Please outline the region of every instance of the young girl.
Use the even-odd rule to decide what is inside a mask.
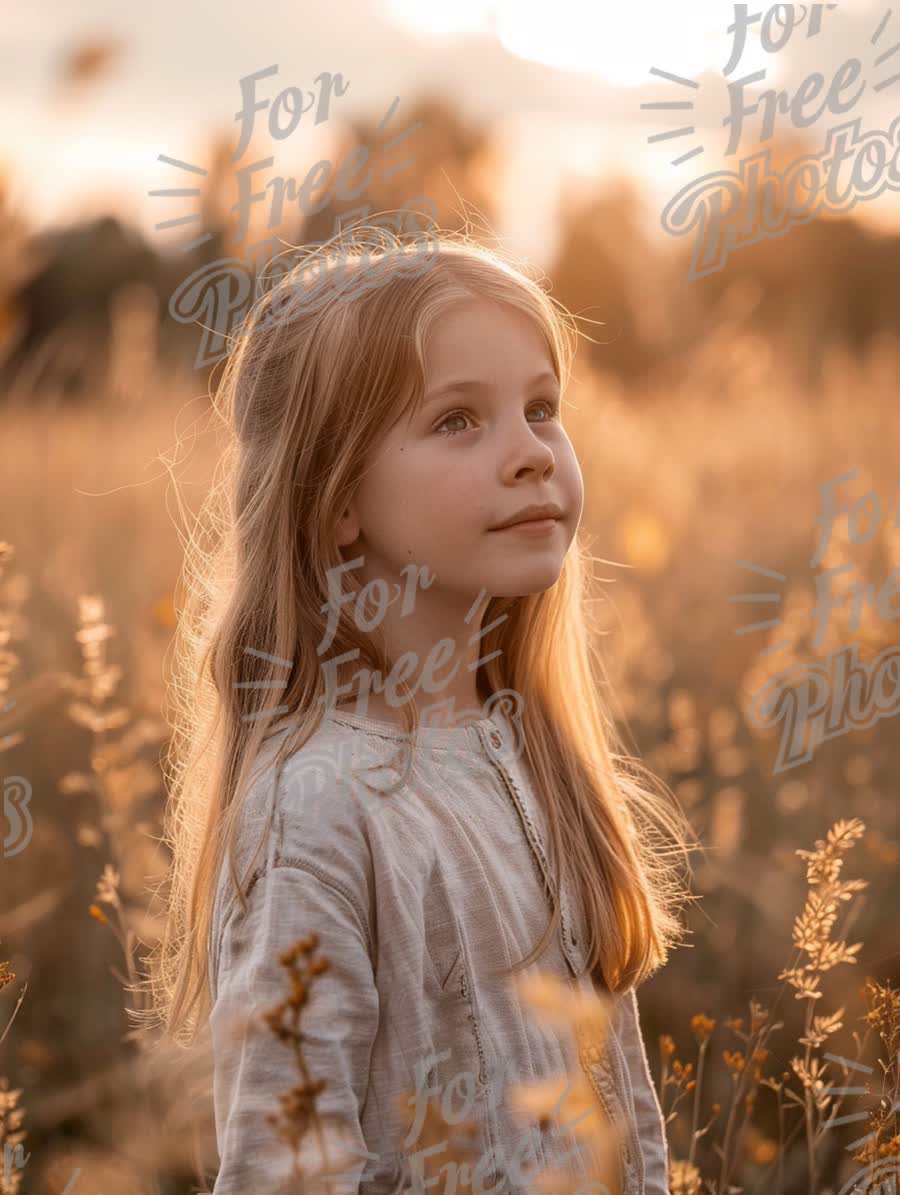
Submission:
[[[324,1152],[339,1191],[534,1191],[539,1172],[560,1170],[574,1190],[602,1165],[570,1127],[577,1114],[561,1099],[555,1119],[524,1118],[508,1098],[511,1088],[583,1074],[596,1095],[598,1115],[619,1128],[608,1180],[589,1190],[658,1195],[668,1192],[665,1132],[642,1041],[635,992],[678,940],[687,822],[626,762],[599,694],[603,676],[589,644],[579,536],[583,481],[560,409],[575,352],[569,319],[529,273],[461,236],[431,234],[429,253],[396,240],[378,255],[345,246],[314,279],[300,267],[258,303],[221,380],[222,412],[233,436],[213,500],[219,540],[198,558],[178,656],[193,684],[182,696],[168,826],[173,851],[170,920],[156,975],[169,1031],[188,1040],[209,1020],[215,1062],[214,1101],[220,1165],[214,1195],[290,1189],[291,1153],[270,1119],[282,1106],[302,1129],[305,1172]],[[602,1047],[588,1043],[573,1058],[568,1035],[548,1029],[519,998],[514,976],[527,967],[607,997],[614,1015]],[[471,1165],[452,1169],[448,1143],[423,1145],[424,1111],[432,1098],[448,1120],[472,1122]],[[294,959],[327,958],[294,986],[302,1048],[262,1016],[292,993],[282,954],[300,941]]]

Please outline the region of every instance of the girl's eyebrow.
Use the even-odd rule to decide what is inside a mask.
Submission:
[[[448,382],[434,389],[424,396],[423,406],[451,392],[468,392],[480,390],[491,390],[495,388],[492,383],[475,379],[466,379]],[[531,389],[545,382],[551,382],[558,385],[558,379],[553,371],[543,371],[531,379],[526,385],[526,389]]]

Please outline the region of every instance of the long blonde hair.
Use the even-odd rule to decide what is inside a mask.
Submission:
[[[301,263],[253,307],[213,400],[230,437],[200,519],[212,532],[211,545],[191,535],[185,562],[186,599],[175,640],[175,717],[167,769],[169,792],[164,839],[173,852],[166,885],[167,925],[149,964],[153,1015],[175,1039],[189,1043],[208,1017],[210,932],[217,878],[225,858],[244,909],[243,881],[235,874],[234,845],[253,761],[285,711],[291,732],[279,746],[278,767],[310,737],[321,720],[323,683],[317,646],[323,639],[328,571],[342,563],[334,528],[380,436],[423,395],[425,347],[430,328],[451,305],[481,296],[529,314],[543,333],[564,393],[573,365],[576,333],[572,319],[529,270],[461,234],[431,232],[429,254],[396,238],[373,254],[363,240],[331,242]],[[586,554],[577,536],[556,585],[535,596],[490,599],[483,624],[508,615],[483,641],[483,653],[499,652],[480,670],[479,691],[515,690],[523,696],[522,728],[527,756],[547,816],[554,876],[568,868],[591,929],[588,968],[613,993],[637,985],[664,963],[683,930],[677,912],[687,895],[678,861],[687,861],[688,822],[640,765],[626,757],[600,693],[606,677],[585,616]],[[343,606],[333,644],[334,654],[359,648],[362,662],[387,674],[391,664],[377,638],[359,630]],[[558,881],[549,927],[523,967],[542,950],[559,923]],[[415,726],[411,702],[404,716]]]

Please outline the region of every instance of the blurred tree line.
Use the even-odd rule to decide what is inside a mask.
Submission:
[[[650,239],[642,229],[642,197],[635,183],[622,177],[560,202],[558,249],[547,267],[555,296],[585,320],[579,326],[593,342],[587,351],[591,366],[628,384],[663,371],[678,378],[681,363],[708,332],[711,315],[736,283],[750,300],[746,307],[747,327],[778,339],[805,382],[817,382],[825,346],[840,343],[859,355],[876,333],[893,334],[900,312],[900,235],[881,235],[854,215],[824,216],[731,254],[724,270],[693,281],[687,279],[691,244]],[[341,215],[351,214],[360,201],[335,202],[309,217],[295,203],[279,227],[265,230],[264,204],[255,205],[245,245],[235,238],[237,190],[231,131],[216,135],[209,146],[199,204],[200,227],[209,237],[197,248],[160,250],[113,212],[93,221],[51,230],[32,228],[10,199],[9,180],[0,180],[0,389],[18,386],[30,393],[49,387],[71,399],[89,395],[110,369],[110,345],[115,312],[134,295],[147,313],[153,353],[163,366],[191,362],[202,331],[193,323],[178,323],[169,311],[169,300],[188,275],[227,256],[243,256],[254,237],[271,240],[271,251],[247,264],[255,279],[276,250],[328,239]],[[487,236],[496,225],[500,152],[488,126],[465,119],[451,101],[424,93],[404,115],[407,125],[424,124],[408,143],[416,161],[387,181],[376,172],[363,198],[372,213],[399,208],[414,197],[427,196],[441,227]],[[374,161],[389,139],[373,120],[353,124],[341,136],[331,159],[337,165],[358,146],[366,146]],[[784,143],[775,148],[775,164],[807,147]],[[241,161],[267,156],[270,147],[254,145]],[[292,172],[301,181],[309,165]]]

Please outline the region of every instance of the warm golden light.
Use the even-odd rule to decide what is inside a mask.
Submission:
[[[456,0],[451,4],[422,4],[420,0],[383,0],[382,5],[384,13],[391,22],[408,31],[427,36],[438,36],[472,32],[490,28],[490,18],[495,5],[489,0]]]
[[[661,0],[645,0],[640,5],[590,8],[581,0],[557,0],[550,9],[543,0],[462,0],[458,3],[427,6],[416,0],[385,0],[385,15],[401,28],[428,37],[495,30],[500,44],[513,56],[561,70],[595,75],[614,86],[631,87],[650,83],[649,68],[654,65],[691,77],[706,71],[721,71],[730,53],[729,19],[719,0],[695,0],[689,10]],[[756,40],[749,40],[741,66],[746,73],[766,67],[768,83],[776,79],[776,57],[764,54]]]

